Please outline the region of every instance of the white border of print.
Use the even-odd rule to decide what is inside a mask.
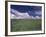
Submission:
[[[44,33],[44,4],[37,4],[31,3],[27,3],[15,2],[8,2],[8,35],[14,35],[25,34],[31,34],[40,33]],[[42,6],[42,30],[40,31],[30,31],[18,32],[13,32],[9,31],[11,30],[10,18],[10,7],[11,3],[13,5],[23,5],[34,6]]]

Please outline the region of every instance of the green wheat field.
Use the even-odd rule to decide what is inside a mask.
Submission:
[[[36,20],[32,19],[11,19],[11,32],[15,32],[22,31],[32,31],[41,30],[41,19],[34,19]]]

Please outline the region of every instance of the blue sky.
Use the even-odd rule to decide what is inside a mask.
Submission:
[[[32,6],[20,5],[11,5],[11,9],[17,10],[18,11],[22,13],[26,13],[26,12],[31,16],[41,16],[42,12],[41,13],[42,7],[40,6]]]

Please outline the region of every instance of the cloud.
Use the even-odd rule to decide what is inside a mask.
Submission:
[[[35,14],[41,15],[43,13],[40,11],[35,11]]]
[[[42,17],[37,16],[33,17],[35,16],[30,16],[28,13],[28,12],[23,13],[13,9],[11,9],[11,19],[40,19]],[[39,12],[35,12],[35,13],[40,15],[41,14],[40,10]]]
[[[22,13],[16,10],[12,9],[11,10],[11,18],[22,19],[31,18],[31,16],[28,16],[30,15],[26,12],[27,13]]]

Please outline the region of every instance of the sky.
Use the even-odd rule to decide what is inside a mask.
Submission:
[[[42,12],[42,7],[40,6],[32,6],[20,5],[11,5],[11,9],[13,9],[19,11],[21,13],[27,13],[31,16],[41,16]]]

